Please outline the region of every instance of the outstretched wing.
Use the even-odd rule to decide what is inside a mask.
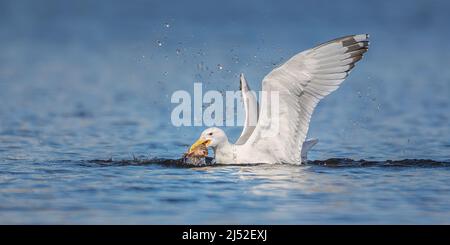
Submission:
[[[235,144],[240,145],[244,144],[252,134],[256,126],[258,119],[258,103],[255,94],[251,91],[245,78],[242,73],[240,76],[240,87],[245,113],[245,119],[242,132]]]
[[[277,162],[292,163],[301,163],[301,149],[306,137],[311,116],[318,102],[327,95],[336,90],[348,75],[351,70],[368,49],[368,34],[362,34],[343,37],[327,42],[316,47],[302,52],[294,56],[282,65],[269,73],[262,81],[262,90],[267,96],[262,96],[259,120],[253,133],[246,143],[257,149],[275,157]]]

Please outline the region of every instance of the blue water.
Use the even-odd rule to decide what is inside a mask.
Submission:
[[[450,82],[449,3],[445,1],[315,1],[311,3],[296,1],[228,1],[224,2],[196,1],[163,2],[135,1],[126,4],[122,1],[0,1],[0,224],[199,224],[208,223],[265,224],[347,224],[364,223],[413,224],[450,223]],[[310,163],[304,166],[277,165],[221,166],[186,168],[166,163],[177,160],[205,127],[173,127],[169,115],[176,104],[169,103],[172,92],[181,89],[193,92],[193,82],[203,82],[203,90],[238,90],[238,73],[245,73],[251,87],[258,91],[263,76],[293,54],[333,38],[354,33],[370,33],[371,49],[339,89],[321,102],[313,114],[309,135],[320,139],[309,155]],[[240,135],[240,127],[224,128],[232,141]]]

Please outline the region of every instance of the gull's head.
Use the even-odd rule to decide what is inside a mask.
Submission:
[[[228,142],[228,139],[224,131],[218,128],[213,127],[207,129],[202,132],[198,140],[190,147],[190,151],[194,150],[196,148],[201,145],[208,147],[216,148],[216,147],[226,143]]]

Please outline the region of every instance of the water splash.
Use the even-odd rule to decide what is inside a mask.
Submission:
[[[422,168],[437,167],[450,167],[450,161],[436,161],[428,159],[414,159],[392,160],[378,161],[356,160],[345,158],[331,158],[326,160],[318,160],[308,161],[306,164],[298,165],[299,167],[310,166],[316,166],[334,168],[354,168],[377,167],[418,167]],[[85,166],[119,166],[142,165],[158,165],[166,167],[186,168],[199,167],[203,167],[207,166],[211,167],[230,166],[244,166],[265,165],[269,164],[218,164],[214,163],[214,159],[208,156],[203,164],[191,164],[183,159],[184,158],[176,159],[156,158],[144,159],[116,160],[110,159],[102,160],[100,159],[84,161],[81,164]],[[291,166],[297,166],[292,164],[291,164]]]

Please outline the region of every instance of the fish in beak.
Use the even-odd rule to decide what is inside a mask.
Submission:
[[[204,157],[208,156],[208,152],[207,148],[211,142],[211,140],[202,138],[200,138],[191,146],[186,154],[186,156],[191,157]]]

